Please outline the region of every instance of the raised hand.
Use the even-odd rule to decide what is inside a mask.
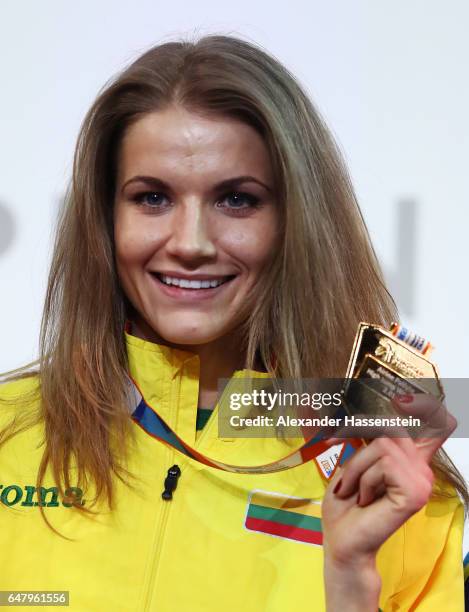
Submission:
[[[398,412],[421,416],[426,422],[421,430],[422,436],[412,440],[404,431],[399,432],[394,429],[393,434],[402,437],[377,437],[391,433],[384,428],[373,431],[374,440],[359,450],[335,475],[328,487],[323,503],[323,520],[326,594],[329,612],[341,609],[371,611],[376,612],[381,580],[376,571],[375,559],[380,546],[409,518],[426,504],[430,497],[434,478],[430,465],[433,456],[457,425],[456,420],[438,400],[429,395],[402,396],[395,401]],[[328,440],[331,445],[346,439],[342,430],[339,437]],[[361,583],[366,575],[366,584]]]

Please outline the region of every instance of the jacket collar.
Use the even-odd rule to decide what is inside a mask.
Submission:
[[[200,366],[200,359],[197,354],[142,339],[132,334],[130,327],[127,321],[124,332],[130,375],[135,382],[146,403],[159,414],[170,427],[191,446],[196,446],[196,423],[199,388]],[[247,369],[242,369],[234,372],[231,378],[256,377],[268,377],[268,373]],[[206,427],[210,430],[211,434],[217,436],[216,427],[209,423]],[[214,413],[218,412],[216,405]],[[202,437],[206,437],[204,431]]]

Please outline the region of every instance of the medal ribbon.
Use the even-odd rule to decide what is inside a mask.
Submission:
[[[429,341],[413,332],[408,328],[393,322],[390,331],[397,339],[402,341],[414,348],[420,352],[424,355],[428,356],[433,349],[434,348]]]
[[[232,473],[259,474],[273,473],[296,467],[315,459],[321,474],[325,480],[330,480],[333,476],[337,467],[343,464],[363,443],[359,440],[351,439],[335,452],[326,443],[327,438],[323,438],[320,434],[305,441],[301,447],[282,458],[262,465],[250,466],[241,466],[226,463],[209,458],[190,446],[176,434],[158,413],[156,409],[145,402],[144,398],[135,381],[129,376],[130,380],[131,402],[130,409],[133,420],[152,437],[189,458],[209,467]],[[322,455],[322,460],[317,458]]]

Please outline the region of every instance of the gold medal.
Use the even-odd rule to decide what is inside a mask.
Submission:
[[[427,358],[432,347],[427,341],[395,323],[393,323],[389,331],[377,325],[366,323],[360,323],[354,342],[342,393],[344,406],[349,415],[378,418],[398,415],[391,400],[396,396],[420,394],[431,394],[441,402],[444,398],[444,392],[439,377],[437,366]],[[412,433],[412,426],[407,430]]]

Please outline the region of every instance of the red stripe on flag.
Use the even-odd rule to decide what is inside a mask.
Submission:
[[[322,532],[313,531],[306,529],[257,518],[247,517],[245,525],[247,529],[266,533],[313,544],[322,545],[323,541],[323,536]]]

